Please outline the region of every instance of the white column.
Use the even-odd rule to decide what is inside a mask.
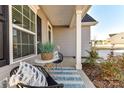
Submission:
[[[81,19],[82,11],[78,11],[77,9],[76,14],[76,69],[82,69],[81,58]]]

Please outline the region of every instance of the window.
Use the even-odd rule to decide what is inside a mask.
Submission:
[[[12,20],[14,21],[12,21],[15,26],[13,28],[13,56],[14,60],[16,58],[23,57],[28,55],[36,53],[35,52],[34,42],[35,38],[34,40],[35,36],[35,15],[33,11],[26,5],[20,6],[22,5],[13,5],[12,8]],[[30,32],[32,33],[29,33]]]
[[[17,25],[21,27],[22,27],[22,16],[21,12],[17,10],[19,8],[15,9],[17,8],[13,8],[12,11],[12,15],[13,19],[12,22]]]
[[[34,36],[30,34],[29,34],[17,29],[13,29],[13,50],[14,58],[17,58],[25,56],[30,54],[34,54]]]
[[[12,10],[12,20],[13,24],[17,25],[18,26],[26,29],[30,31],[35,32],[35,15],[33,11],[26,5],[23,6],[19,5],[13,5]]]
[[[41,37],[42,39],[42,28],[41,24],[42,26],[42,21],[40,17],[37,15],[37,41],[38,43],[42,41]]]
[[[51,31],[48,31],[49,42],[51,43]]]
[[[51,32],[52,30],[50,26],[48,26],[48,39],[51,44],[52,40],[52,35],[51,37],[52,33]]]

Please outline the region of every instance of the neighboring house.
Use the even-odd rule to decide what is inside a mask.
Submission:
[[[97,22],[92,17],[87,14],[86,14],[89,9],[92,6],[86,5],[68,5],[70,6],[64,5],[60,5],[62,6],[56,5],[55,6],[49,5],[16,5],[10,6],[12,5],[6,6],[2,6],[1,4],[0,9],[0,67],[0,79],[9,76],[10,70],[15,66],[19,65],[19,62],[23,61],[30,62],[34,65],[34,60],[37,56],[37,43],[40,42],[44,43],[47,42],[52,42],[56,45],[60,46],[60,50],[64,55],[65,56],[76,56],[76,67],[77,69],[81,69],[82,65],[81,64],[81,55],[85,55],[85,50],[88,50],[90,47],[89,43],[90,41],[90,26],[95,25]]]
[[[111,34],[108,36],[110,36],[109,40],[111,44],[124,44],[124,32],[120,32],[122,33]]]

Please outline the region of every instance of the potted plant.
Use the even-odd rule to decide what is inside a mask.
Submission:
[[[44,44],[40,43],[38,45],[38,53],[41,53],[41,59],[44,60],[49,60],[53,58],[53,54],[54,48],[55,47],[54,44],[48,42],[46,43],[42,43]]]

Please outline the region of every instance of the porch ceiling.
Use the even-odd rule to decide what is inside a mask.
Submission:
[[[43,10],[50,21],[53,26],[69,26],[71,22],[73,15],[75,11],[75,6],[73,5],[43,5],[41,6],[40,6]]]

